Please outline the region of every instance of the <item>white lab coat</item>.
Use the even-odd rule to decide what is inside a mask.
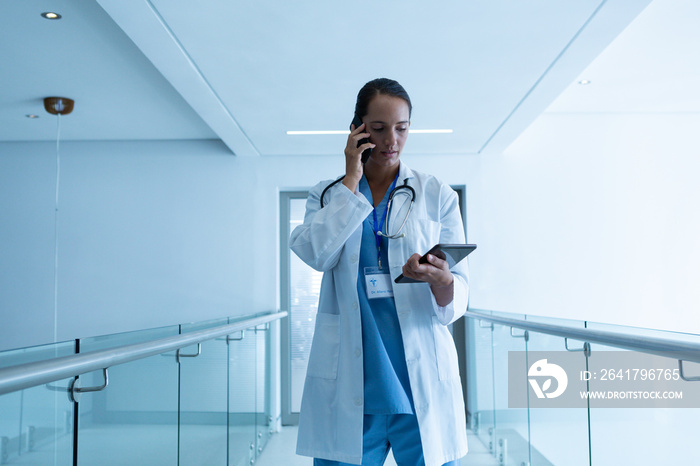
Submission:
[[[321,210],[319,201],[322,191],[331,181],[325,181],[314,187],[308,197],[304,222],[291,233],[291,248],[306,264],[324,273],[318,311],[300,412],[297,454],[356,464],[362,461],[363,401],[364,393],[361,320],[357,291],[358,268],[363,222],[372,211],[372,205],[359,191],[352,193],[340,182],[325,193],[325,207]],[[395,302],[402,334],[412,394],[427,466],[439,466],[467,455],[467,443],[465,411],[454,342],[446,326],[462,316],[467,307],[468,291],[467,260],[452,268],[454,279],[454,299],[447,307],[439,307],[427,283],[393,285]],[[392,282],[402,271],[402,266],[413,253],[425,254],[436,243],[464,243],[465,237],[456,193],[447,185],[430,176],[413,171],[401,162],[397,186],[407,180],[416,192],[415,204],[403,231],[407,235],[399,239],[389,239],[388,258]],[[389,220],[392,225],[402,221],[398,208],[393,208]]]

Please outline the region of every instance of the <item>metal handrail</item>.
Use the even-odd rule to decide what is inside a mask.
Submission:
[[[504,317],[488,314],[484,311],[471,309],[465,313],[465,317],[497,324],[513,328],[517,328],[590,343],[596,343],[623,349],[653,354],[681,361],[700,363],[700,343],[684,342],[658,337],[633,335],[617,332],[540,323],[521,319]]]
[[[282,311],[264,315],[225,325],[136,344],[126,345],[97,351],[66,356],[4,368],[0,368],[0,395],[56,381],[107,368],[175,350],[227,335],[283,318],[288,315],[286,311]]]

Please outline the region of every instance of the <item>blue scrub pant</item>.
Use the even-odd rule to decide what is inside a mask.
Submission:
[[[380,466],[384,464],[390,448],[398,466],[424,466],[424,461],[421,440],[416,416],[411,414],[398,414],[394,415],[364,415],[363,434],[363,451],[362,466]],[[347,463],[315,458],[313,466],[353,466]],[[460,466],[460,461],[456,460],[446,463],[442,466]]]

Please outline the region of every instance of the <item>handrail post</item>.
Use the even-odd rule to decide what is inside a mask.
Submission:
[[[179,365],[181,363],[180,358],[194,358],[200,355],[201,353],[201,343],[197,343],[197,352],[194,354],[185,354],[181,353],[182,348],[179,348],[176,352],[176,360]]]
[[[569,348],[568,345],[568,339],[566,336],[564,339],[565,344],[565,348],[567,351],[574,352],[584,352],[585,357],[590,357],[591,353],[591,347],[589,342],[584,342],[584,343],[583,347],[579,349],[575,348]]]
[[[70,401],[76,403],[80,401],[81,395],[83,393],[92,392],[96,392],[104,390],[109,384],[108,372],[108,368],[103,368],[103,384],[99,386],[87,387],[81,387],[80,379],[77,377],[71,382],[68,389],[69,397]]]
[[[694,376],[688,377],[684,375],[683,366],[683,362],[684,362],[681,358],[679,361],[678,359],[679,366],[679,370],[681,379],[687,382],[691,382],[700,381],[700,376]]]
[[[514,328],[512,326],[510,329],[510,333],[511,337],[516,338],[524,338],[525,342],[529,341],[529,334],[528,330],[525,330],[523,334],[519,335],[514,334],[513,332]]]

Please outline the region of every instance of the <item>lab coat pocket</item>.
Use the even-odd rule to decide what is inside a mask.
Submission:
[[[340,316],[335,314],[321,313],[317,313],[314,334],[307,371],[307,376],[328,379],[336,379],[338,368],[340,335],[339,337],[339,326]]]
[[[438,372],[439,380],[448,380],[459,377],[458,360],[453,338],[447,327],[441,324],[436,316],[432,316],[432,326],[435,345],[436,361]]]

